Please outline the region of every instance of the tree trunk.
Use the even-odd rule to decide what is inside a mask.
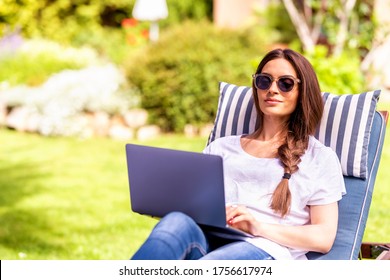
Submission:
[[[310,29],[304,17],[299,12],[292,1],[293,0],[283,0],[284,5],[296,29],[298,35],[300,39],[303,46],[303,49],[308,52],[312,52],[314,49],[316,43],[313,39],[311,35]]]
[[[340,23],[339,29],[337,34],[335,46],[333,55],[338,55],[342,53],[345,43],[346,42],[349,28],[349,19],[351,15],[353,9],[356,3],[356,0],[344,0],[343,2],[342,0],[342,5],[341,9],[339,13]]]

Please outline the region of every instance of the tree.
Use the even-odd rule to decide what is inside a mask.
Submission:
[[[289,0],[282,0],[283,3],[296,29],[305,52],[312,52],[316,44],[324,41],[330,46],[330,50],[333,55],[339,55],[349,43],[354,47],[365,49],[367,52],[373,39],[374,32],[369,32],[372,36],[368,38],[364,37],[367,33],[362,34],[361,29],[367,29],[367,23],[371,25],[371,29],[375,29],[375,25],[372,21],[373,7],[373,1],[367,0],[338,0],[334,1],[320,0],[301,0],[297,1]]]

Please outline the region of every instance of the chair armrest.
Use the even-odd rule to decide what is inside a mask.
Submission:
[[[390,260],[390,243],[382,243],[374,242],[376,243],[368,242],[363,242],[361,245],[361,258],[366,259],[386,260]]]

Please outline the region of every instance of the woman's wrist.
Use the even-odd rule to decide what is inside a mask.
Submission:
[[[252,223],[252,230],[251,234],[255,236],[263,237],[264,230],[264,226],[265,224],[258,221],[255,221],[253,225]]]

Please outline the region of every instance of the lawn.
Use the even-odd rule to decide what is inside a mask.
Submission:
[[[46,138],[36,135],[19,133],[2,129],[0,133],[0,186],[1,190],[0,205],[0,259],[128,259],[144,239],[156,220],[135,214],[130,211],[129,193],[125,157],[125,142],[103,139]],[[143,144],[189,150],[201,151],[205,145],[206,139],[199,138],[187,139],[181,136],[165,136],[160,139]]]
[[[157,220],[131,213],[130,208],[125,156],[125,142],[107,139],[47,138],[32,134],[25,134],[0,128],[0,186],[1,190],[0,205],[0,259],[106,259],[111,260],[128,259],[143,241]],[[390,241],[390,205],[388,201],[390,194],[389,184],[390,180],[389,166],[390,162],[390,132],[386,138],[371,209],[364,238],[367,241]],[[206,142],[206,138],[188,138],[178,135],[166,135],[160,138],[142,144],[201,152]]]

